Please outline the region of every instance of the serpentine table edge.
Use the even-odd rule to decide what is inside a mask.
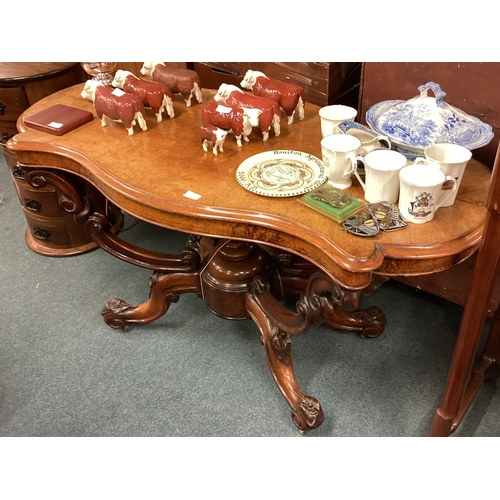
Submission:
[[[389,233],[380,232],[375,238],[362,238],[343,231],[338,224],[298,202],[296,197],[263,197],[245,190],[237,183],[235,173],[239,163],[262,151],[303,151],[321,159],[319,107],[307,103],[304,120],[282,125],[280,136],[271,135],[265,142],[256,130],[240,148],[229,134],[223,151],[217,155],[202,150],[199,132],[202,104],[186,108],[183,101],[174,101],[175,118],[156,122],[148,115],[148,131],[136,131],[131,137],[119,123],[102,128],[98,118],[60,137],[26,128],[24,118],[55,104],[60,103],[94,112],[93,104],[80,97],[81,84],[47,97],[28,109],[18,120],[19,132],[5,145],[17,156],[18,164],[26,170],[26,181],[36,188],[52,182],[62,194],[58,203],[82,224],[100,247],[125,261],[152,269],[149,300],[143,304],[131,305],[120,299],[110,299],[101,313],[109,326],[126,330],[130,324],[150,322],[165,314],[180,293],[197,293],[214,313],[229,319],[253,319],[258,327],[270,370],[279,389],[292,410],[292,420],[302,433],[321,426],[324,418],[319,402],[302,391],[295,377],[291,354],[291,338],[323,323],[333,328],[360,332],[363,338],[378,337],[384,330],[387,321],[382,311],[374,306],[362,311],[356,310],[362,293],[370,284],[374,276],[407,276],[433,273],[449,268],[470,256],[479,247],[486,216],[485,204],[491,171],[475,160],[469,162],[454,206],[438,210],[432,222]],[[78,178],[90,182],[111,204],[144,221],[190,235],[185,251],[181,255],[159,254],[122,241],[110,231],[105,213],[93,212],[92,201],[82,191]],[[284,307],[279,300],[279,287],[299,295],[295,313]],[[363,199],[362,187],[354,179],[350,193]],[[203,103],[213,99],[214,90],[203,90]],[[201,201],[185,198],[187,191],[199,192]]]
[[[464,260],[477,249],[481,237],[486,211],[484,205],[491,171],[473,159],[468,167],[454,207],[439,210],[433,222],[420,226],[413,225],[398,234],[380,234],[371,241],[342,232],[335,228],[326,234],[319,229],[333,227],[334,223],[306,208],[299,207],[289,199],[272,199],[243,191],[232,175],[231,183],[226,183],[244,202],[226,206],[196,203],[181,197],[170,198],[146,191],[122,180],[116,173],[104,168],[92,156],[91,148],[84,152],[77,148],[78,140],[66,142],[66,137],[89,130],[101,132],[103,141],[117,139],[124,142],[140,141],[142,134],[151,134],[159,130],[136,131],[133,137],[126,137],[126,132],[121,126],[101,128],[98,119],[60,138],[28,129],[24,124],[24,118],[54,103],[63,103],[94,112],[92,104],[78,96],[83,84],[63,90],[41,101],[25,112],[18,121],[19,133],[6,146],[16,153],[19,163],[35,168],[48,166],[86,178],[111,201],[126,212],[148,222],[172,229],[196,234],[253,241],[289,251],[308,259],[347,288],[358,289],[368,286],[374,273],[385,276],[407,276],[427,274],[446,269]],[[193,163],[198,157],[201,173],[222,163],[224,170],[230,161],[233,174],[240,161],[262,150],[263,142],[254,130],[248,142],[235,153],[236,145],[227,146],[232,137],[226,140],[225,151],[217,156],[202,152],[197,129],[189,132],[192,140],[190,150],[184,141],[182,146]],[[301,133],[298,141],[294,141],[295,130],[282,132],[280,137],[271,136],[265,145],[268,151],[275,143],[277,149],[289,149],[292,144],[305,144],[308,152],[321,158],[318,106],[306,104],[306,122],[309,122],[308,137],[304,140],[305,133]],[[248,197],[261,199],[253,205],[263,207],[272,202],[274,211],[277,201],[288,206],[279,212],[247,209],[244,203]],[[175,102],[176,116],[171,122],[185,117],[193,108],[198,112],[191,124],[199,119],[199,104],[194,104],[190,110],[184,109],[184,103]],[[354,178],[351,194],[362,198],[363,191]],[[212,99],[215,91],[203,89],[204,102]],[[457,228],[453,231],[442,231],[449,223]],[[402,237],[406,233],[414,233],[415,237]],[[152,124],[159,129],[168,119],[159,124]],[[291,218],[299,210],[301,218]],[[422,235],[435,233],[428,240]],[[226,161],[219,161],[226,154]],[[303,126],[297,121],[296,128]]]

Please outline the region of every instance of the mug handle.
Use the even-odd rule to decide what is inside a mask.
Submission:
[[[413,164],[423,164],[427,165],[428,163],[426,158],[422,157],[416,157],[413,162]]]
[[[393,148],[390,140],[388,137],[381,135],[379,135],[377,139],[378,141],[384,145],[389,149]]]
[[[436,210],[441,207],[443,203],[454,194],[458,187],[457,179],[451,176],[447,175],[441,187],[441,195],[435,207],[435,211]]]
[[[361,178],[361,177],[358,172],[357,167],[357,162],[359,161],[363,166],[363,168],[365,168],[364,159],[362,156],[358,156],[357,158],[356,156],[356,168],[354,171],[354,173],[364,191],[366,191],[366,188],[365,183]]]
[[[351,162],[351,167],[348,171],[344,173],[343,177],[344,179],[348,179],[352,174],[356,172],[357,166],[357,158],[359,157],[349,156],[348,157],[348,158]]]

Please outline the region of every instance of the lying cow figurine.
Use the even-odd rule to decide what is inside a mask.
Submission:
[[[218,150],[223,153],[223,144],[228,132],[208,123],[202,123],[200,126],[200,134],[202,141],[202,146],[204,151],[208,153],[208,145],[210,145],[212,148],[214,156],[218,154]]]
[[[121,89],[114,89],[103,84],[95,80],[88,80],[85,85],[81,95],[85,99],[93,101],[95,109],[103,127],[109,125],[109,120],[123,123],[130,136],[134,133],[133,127],[138,123],[143,132],[147,130],[147,126],[144,106],[142,100],[139,96],[123,92]]]
[[[226,105],[222,105],[216,102],[208,102],[203,106],[202,113],[202,124],[208,124],[219,128],[228,132],[231,132],[235,135],[238,146],[242,146],[241,138],[248,143],[248,137],[252,130],[252,126],[247,111],[239,107],[231,107]]]
[[[248,109],[255,109],[260,110],[256,124],[252,119],[252,115],[250,115],[252,126],[258,126],[263,136],[263,141],[268,140],[270,128],[272,125],[276,136],[280,136],[280,117],[281,113],[279,104],[275,100],[246,93],[234,85],[226,84],[222,83],[214,97],[215,101],[227,104],[231,106],[237,106]]]
[[[159,82],[147,81],[139,78],[129,71],[117,70],[111,86],[121,88],[126,92],[140,96],[143,102],[144,106],[149,107],[153,110],[158,122],[162,122],[162,114],[165,110],[170,118],[175,118],[174,109],[172,103],[172,95],[170,89],[165,85]]]
[[[263,73],[258,71],[248,70],[244,78],[240,84],[243,88],[248,89],[253,91],[254,95],[258,96],[267,97],[277,101],[281,108],[285,113],[288,118],[288,124],[293,123],[294,114],[296,110],[300,121],[304,118],[305,94],[303,87],[292,83],[288,83],[278,80],[269,78]]]
[[[202,98],[200,78],[197,72],[186,69],[170,67],[165,66],[163,62],[145,62],[140,71],[142,75],[151,76],[152,80],[158,82],[165,84],[170,90],[172,94],[181,94],[185,102],[187,107],[191,107],[191,100],[193,95],[200,104],[202,102]]]

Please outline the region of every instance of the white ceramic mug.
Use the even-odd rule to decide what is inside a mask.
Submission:
[[[337,134],[341,132],[338,125],[344,121],[353,121],[357,115],[357,109],[348,106],[337,104],[339,105],[330,105],[320,108],[319,113],[321,125],[322,138],[333,134]]]
[[[391,149],[391,143],[389,138],[385,136],[381,135],[373,135],[366,131],[355,128],[350,128],[344,133],[357,137],[361,142],[361,147],[359,151],[359,155],[365,155],[373,150],[382,148]]]
[[[455,193],[458,185],[456,180],[451,176],[446,176],[443,171],[434,165],[416,164],[411,164],[401,169],[399,173],[400,181],[399,207],[401,215],[405,220],[416,224],[420,224],[428,222],[432,220],[436,211]]]
[[[322,158],[328,178],[328,182],[339,189],[347,189],[352,185],[351,176],[355,171],[357,167],[358,153],[361,144],[360,140],[355,137],[343,134],[334,134],[325,137],[321,140]]]
[[[453,205],[459,187],[467,164],[472,155],[471,150],[459,145],[446,143],[429,145],[424,151],[425,159],[421,158],[416,158],[414,163],[433,165],[441,169],[445,175],[449,175],[456,179],[457,183],[457,189],[452,196],[447,199],[442,205],[444,207]]]
[[[407,158],[399,152],[387,149],[377,149],[370,152],[360,159],[365,169],[365,180],[363,181],[357,171],[354,172],[365,192],[364,198],[370,203],[375,203],[385,201],[391,203],[395,203],[398,199],[400,183],[399,178],[399,171],[407,164]]]

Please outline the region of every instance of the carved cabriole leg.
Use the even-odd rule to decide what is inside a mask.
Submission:
[[[375,338],[381,335],[384,331],[387,321],[385,316],[382,310],[374,305],[364,310],[351,312],[343,310],[339,308],[336,309],[333,316],[326,323],[333,328],[345,331],[355,331],[360,332],[361,338]]]
[[[297,335],[304,332],[311,327],[308,317],[303,314],[297,314],[290,311],[281,305],[269,291],[269,286],[259,278],[255,278],[251,286],[251,290],[246,297],[246,305],[248,312],[258,327],[261,333],[260,340],[264,347],[268,364],[273,377],[279,389],[292,410],[292,420],[302,434],[320,426],[324,420],[324,415],[319,402],[314,398],[304,394],[300,388],[294,373],[291,349],[291,335]]]
[[[294,374],[291,351],[291,337],[305,332],[324,323],[339,328],[362,331],[362,337],[377,336],[382,333],[386,322],[383,312],[375,307],[356,313],[347,313],[338,307],[347,302],[356,305],[361,292],[354,294],[345,291],[324,273],[316,272],[310,276],[305,290],[296,304],[296,313],[285,308],[270,290],[270,285],[259,277],[255,278],[246,297],[246,306],[250,315],[260,329],[262,342],[264,346],[269,367],[276,383],[292,410],[292,419],[302,433],[320,426],[324,418],[320,404],[315,398],[305,395],[300,388]]]
[[[337,295],[336,301],[339,306],[345,306],[347,310],[336,307],[332,317],[325,322],[333,328],[348,331],[360,332],[361,338],[375,338],[381,335],[384,331],[387,321],[383,312],[380,308],[374,306],[360,311],[353,311],[358,307],[360,298],[364,294],[365,290],[347,290],[336,283],[333,289]],[[277,272],[274,276],[271,286],[271,290],[276,297],[286,294],[299,295],[305,292],[310,276],[319,269],[307,260],[288,253],[276,253],[275,258]]]
[[[152,273],[149,284],[150,288],[149,300],[142,304],[138,305],[132,305],[127,303],[121,299],[114,298],[107,302],[101,313],[107,325],[113,328],[121,329],[127,331],[130,327],[130,323],[145,323],[153,321],[159,318],[167,312],[171,303],[177,302],[181,293],[195,293],[200,294],[200,285],[198,272],[186,273],[165,273],[156,271]]]
[[[114,298],[107,302],[102,312],[104,320],[110,327],[126,330],[130,329],[130,323],[144,323],[153,321],[164,315],[168,310],[171,303],[177,302],[180,294],[187,293],[196,293],[201,297],[201,288],[199,275],[201,260],[200,254],[202,251],[200,245],[201,237],[192,235],[189,239],[185,250],[178,256],[149,251],[121,241],[121,246],[116,246],[119,239],[103,233],[100,238],[96,238],[106,251],[127,261],[143,267],[160,269],[153,272],[149,281],[150,291],[148,302],[138,305],[131,305],[121,299]],[[102,223],[102,214],[97,218],[95,213],[88,221],[94,231],[100,232],[101,227],[98,223]]]

